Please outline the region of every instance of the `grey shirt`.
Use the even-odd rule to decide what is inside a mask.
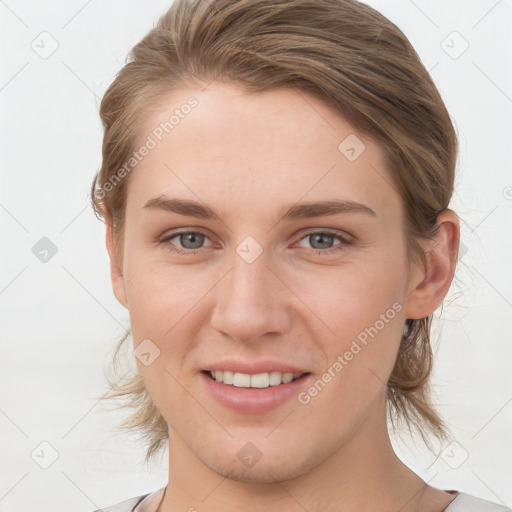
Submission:
[[[443,512],[512,512],[512,509],[474,496],[463,492],[451,490],[449,492],[456,495],[455,499],[445,508]],[[144,495],[129,499],[112,506],[94,511],[95,512],[156,512],[161,501],[164,495],[165,487],[156,491]]]

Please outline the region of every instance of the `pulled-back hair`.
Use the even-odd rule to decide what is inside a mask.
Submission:
[[[113,225],[116,250],[121,258],[128,174],[113,187],[107,184],[131,157],[145,119],[173,90],[189,86],[204,86],[215,80],[232,83],[249,92],[289,88],[315,96],[340,114],[355,128],[378,143],[384,152],[391,177],[405,207],[407,249],[410,260],[426,265],[425,256],[418,241],[433,238],[438,215],[448,207],[453,191],[457,146],[455,131],[440,94],[412,46],[400,29],[374,9],[355,0],[176,0],[152,30],[131,50],[126,63],[107,90],[101,102],[100,113],[104,128],[101,168],[92,183],[91,198],[96,214]],[[412,321],[403,337],[392,373],[387,384],[388,411],[394,428],[396,419],[405,420],[410,430],[418,430],[429,448],[428,433],[442,440],[447,438],[447,427],[433,406],[429,382],[433,361],[430,337],[432,315]],[[168,439],[168,426],[153,402],[139,373],[117,383],[105,397],[122,397],[133,410],[123,426],[141,430],[148,442],[147,459]],[[129,335],[129,331],[118,344],[114,359]]]

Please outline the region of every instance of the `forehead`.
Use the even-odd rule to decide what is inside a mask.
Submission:
[[[367,205],[389,221],[401,214],[401,202],[386,168],[384,153],[376,143],[359,133],[339,114],[311,95],[291,89],[247,93],[233,85],[214,82],[204,89],[186,88],[174,91],[162,100],[157,110],[147,117],[139,131],[137,148],[151,139],[151,148],[132,172],[128,189],[128,205],[138,209],[149,199],[163,194],[202,201],[230,215],[251,215],[262,210],[271,215],[285,203],[334,199],[356,201]]]

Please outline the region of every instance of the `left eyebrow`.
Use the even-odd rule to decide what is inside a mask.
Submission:
[[[345,200],[326,200],[324,201],[299,203],[291,205],[285,205],[280,211],[279,221],[293,219],[300,219],[324,216],[330,216],[340,214],[361,213],[370,215],[376,217],[377,215],[374,210],[367,206],[357,202]]]
[[[374,210],[363,204],[357,202],[345,200],[324,200],[326,201],[306,202],[286,205],[279,210],[279,222],[286,220],[311,218],[323,216],[330,216],[340,214],[345,214],[362,213],[376,217],[377,215]],[[150,199],[145,203],[144,208],[162,210],[171,212],[186,216],[222,221],[222,216],[217,211],[210,207],[192,200],[173,198],[163,195]]]

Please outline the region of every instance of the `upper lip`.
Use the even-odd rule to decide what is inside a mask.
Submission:
[[[302,369],[292,365],[273,360],[251,361],[253,362],[230,359],[226,359],[206,366],[204,369],[208,371],[230,371],[234,373],[257,374],[271,372],[292,373],[299,374],[308,373],[307,370]]]

